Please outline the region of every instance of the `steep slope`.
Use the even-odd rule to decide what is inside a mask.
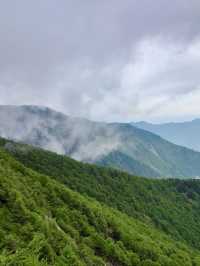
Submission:
[[[77,118],[71,118],[48,108],[33,106],[23,106],[19,107],[13,106],[0,106],[0,136],[21,141],[63,154],[69,155],[71,157],[81,161],[95,163],[100,163],[125,170],[135,174],[140,175],[160,177],[169,177],[186,178],[200,176],[200,153],[175,145],[151,133],[134,127],[128,124],[110,123],[99,123]]]
[[[193,150],[200,151],[200,142],[199,138],[200,130],[200,119],[196,119],[191,121],[186,122],[174,123],[154,124],[145,122],[142,122],[132,123],[133,126],[149,131],[162,137],[173,143],[193,149]]]
[[[87,265],[88,266],[112,265],[163,266],[181,265],[184,266],[196,266],[200,265],[200,253],[178,242],[173,241],[168,237],[160,232],[117,211],[106,207],[93,200],[86,198],[75,192],[65,187],[55,180],[26,168],[21,164],[17,162],[0,149],[0,232],[1,236],[0,247],[0,264],[9,266],[13,265],[36,266],[53,265],[60,266],[64,265],[75,266]]]
[[[58,155],[54,153],[31,147],[27,145],[17,144],[0,138],[0,144],[2,148],[8,152],[19,161],[28,167],[33,169],[42,174],[48,175],[70,188],[79,192],[84,195],[92,197],[99,201],[119,210],[151,226],[153,225],[160,230],[169,235],[175,240],[182,241],[195,248],[200,249],[200,180],[190,180],[186,181],[180,180],[157,180],[135,177],[112,169],[108,169],[78,162],[65,156]]]
[[[151,168],[139,161],[135,160],[129,156],[121,152],[117,151],[113,151],[106,155],[95,163],[106,167],[110,167],[126,171],[130,173],[139,173],[139,175],[143,176],[154,177],[158,176],[158,173]]]

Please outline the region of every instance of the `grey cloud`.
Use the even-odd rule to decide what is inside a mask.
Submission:
[[[84,116],[92,119],[126,121],[130,119],[153,119],[161,114],[164,120],[168,115],[166,110],[164,114],[162,110],[163,104],[168,105],[172,99],[184,98],[194,90],[198,90],[200,84],[198,71],[200,66],[199,47],[200,2],[196,0],[176,0],[172,2],[164,0],[154,1],[144,0],[140,1],[132,0],[119,1],[111,0],[107,1],[87,0],[61,1],[47,0],[42,1],[24,0],[8,0],[0,2],[0,104],[33,104],[46,105],[76,116]],[[200,111],[192,115],[200,115]]]

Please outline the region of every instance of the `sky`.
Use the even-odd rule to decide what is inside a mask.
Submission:
[[[123,122],[144,120],[153,122],[182,121],[200,117],[200,0],[176,0],[172,1],[162,0],[68,0],[5,0],[0,0],[0,104],[29,104],[47,106],[73,116],[79,116],[98,121],[118,121]]]

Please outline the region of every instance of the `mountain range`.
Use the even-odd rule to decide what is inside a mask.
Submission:
[[[200,151],[200,141],[199,137],[200,129],[200,119],[195,119],[195,120],[184,122],[174,123],[154,124],[142,121],[140,122],[130,123],[135,127],[139,127],[137,128],[143,129],[158,135],[167,140],[178,145],[184,146],[197,151]]]
[[[166,177],[187,178],[200,176],[200,153],[171,143],[165,140],[159,136],[125,123],[107,123],[95,122],[80,118],[74,118],[55,111],[46,107],[32,106],[0,106],[0,136],[30,144],[62,154],[67,155],[79,161],[94,163],[108,167],[112,167],[142,176],[153,177]]]

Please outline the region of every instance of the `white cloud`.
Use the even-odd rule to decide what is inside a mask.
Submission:
[[[15,104],[33,104],[46,105],[57,109],[71,115],[87,117],[94,120],[115,121],[146,120],[156,121],[167,120],[184,120],[185,117],[193,117],[200,116],[200,112],[198,103],[200,100],[200,77],[199,73],[200,65],[200,40],[198,39],[192,41],[188,44],[173,41],[169,38],[161,36],[146,38],[138,42],[135,46],[128,60],[103,65],[95,66],[93,61],[88,57],[84,57],[70,65],[66,64],[56,66],[51,76],[47,82],[43,84],[43,88],[37,87],[32,87],[25,83],[21,82],[15,82],[8,87],[6,83],[0,86],[0,103]]]
[[[136,94],[138,99],[138,108],[139,112],[135,115],[133,109],[133,118],[140,119],[147,118],[152,119],[159,116],[159,111],[164,119],[170,115],[182,118],[188,115],[188,109],[180,107],[175,113],[171,113],[170,108],[166,109],[166,105],[174,104],[181,99],[183,100],[200,89],[200,77],[199,73],[200,65],[200,48],[199,50],[200,40],[193,41],[187,46],[180,43],[173,43],[163,38],[153,38],[144,41],[139,44],[133,61],[126,65],[123,70],[122,81],[122,89],[121,91],[128,95],[127,100],[130,106],[132,104],[128,99],[132,99]],[[193,115],[199,115],[200,113],[193,112]]]
[[[104,93],[104,97],[99,101],[94,101],[91,112],[93,118],[113,120],[135,120],[146,119],[152,120],[157,119],[161,120],[170,119],[183,119],[188,116],[196,116],[200,115],[200,108],[198,107],[200,84],[200,77],[199,73],[200,65],[200,40],[196,40],[187,45],[172,42],[164,38],[158,37],[141,41],[136,48],[128,63],[123,65],[117,73],[115,68],[106,78],[112,80],[114,77],[116,86],[110,89]],[[178,105],[178,108],[174,108],[172,113],[171,106],[175,106]],[[186,107],[185,105],[190,98],[190,104]]]
[[[57,3],[53,1],[29,1],[21,0],[20,4],[16,1],[7,0],[0,3],[0,104],[36,104],[49,106],[71,115],[82,116],[97,120],[122,121],[146,119],[150,120],[159,119],[163,120],[172,118],[183,119],[187,116],[200,116],[198,108],[191,107],[190,111],[182,107],[173,114],[165,107],[179,100],[183,101],[193,92],[198,97],[197,93],[199,89],[200,49],[199,33],[200,11],[200,0],[175,0],[171,2],[164,0],[158,2],[146,0],[137,1],[127,0],[122,1],[106,0],[69,1],[61,0]]]

